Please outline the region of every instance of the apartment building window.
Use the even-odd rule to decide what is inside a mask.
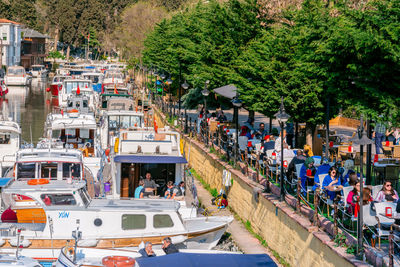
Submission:
[[[7,33],[2,33],[2,39],[3,41],[7,41]]]

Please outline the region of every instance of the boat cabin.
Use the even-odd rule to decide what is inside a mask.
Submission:
[[[144,179],[146,172],[150,172],[152,177],[158,186],[157,194],[163,196],[168,181],[172,181],[176,184],[183,180],[183,174],[184,166],[187,162],[180,152],[180,137],[179,133],[171,131],[158,131],[158,133],[153,130],[140,130],[136,131],[120,131],[119,140],[115,142],[116,148],[114,146],[115,156],[111,159],[116,171],[112,174],[113,185],[117,185],[112,188],[111,193],[117,197],[134,197],[134,190],[138,185],[140,179]]]
[[[114,110],[105,111],[103,115],[103,119],[100,126],[101,141],[101,145],[103,149],[115,144],[115,139],[118,135],[120,130],[133,129],[139,129],[144,127],[144,117],[143,113],[138,112],[131,110],[122,110],[112,109]]]
[[[56,149],[46,149],[36,148],[34,149],[23,149],[18,151],[14,168],[12,175],[15,180],[24,181],[35,179],[65,180],[69,179],[76,180],[82,180],[83,174],[82,153],[76,150]]]
[[[62,114],[55,114],[51,113],[47,117],[45,125],[45,135],[46,139],[51,141],[55,147],[64,148],[73,148],[82,150],[84,152],[84,156],[91,157],[95,157],[96,155],[95,147],[97,146],[97,127],[96,120],[93,114],[89,114],[87,106],[87,103],[83,97],[80,101],[70,102],[76,105],[72,107]],[[77,103],[80,103],[78,108],[80,108],[87,111],[87,112],[79,112],[76,108]]]
[[[76,79],[68,78],[63,81],[63,82],[61,90],[59,90],[59,98],[60,106],[65,106],[67,101],[68,97],[74,93],[72,92],[76,93],[78,86],[81,94],[90,94],[90,92],[93,92],[92,86],[92,82],[90,80],[82,79]]]

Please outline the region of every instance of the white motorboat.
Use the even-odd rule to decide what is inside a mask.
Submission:
[[[156,245],[160,246],[164,237],[170,237],[173,243],[182,248],[201,249],[210,249],[215,246],[233,218],[220,216],[184,219],[178,214],[179,203],[173,200],[165,200],[143,199],[138,200],[122,199],[91,199],[86,189],[86,182],[75,179],[71,181],[51,179],[34,179],[19,179],[2,189],[2,198],[6,207],[10,207],[16,214],[16,222],[2,223],[0,237],[4,241],[1,250],[8,252],[16,249],[16,235],[14,229],[21,229],[21,235],[23,239],[21,255],[37,258],[39,257],[51,258],[54,251],[74,242],[71,238],[71,232],[78,228],[83,234],[77,245],[83,247],[106,248],[120,248],[137,247],[143,242],[149,241]],[[21,177],[20,172],[17,171],[16,177]]]
[[[46,78],[48,74],[48,70],[46,69],[44,65],[32,65],[31,69],[30,70],[31,75],[32,73],[32,77],[37,78]]]
[[[4,81],[7,86],[13,85],[18,86],[22,86],[29,85],[31,81],[31,77],[26,73],[24,68],[20,66],[12,66],[8,67],[7,72],[5,76]]]
[[[104,85],[116,85],[114,84],[121,85],[125,85],[125,81],[124,74],[120,72],[117,70],[107,70],[105,74],[105,76],[103,82]]]
[[[96,106],[97,100],[97,93],[94,92],[92,87],[92,83],[90,80],[82,79],[76,79],[68,78],[63,81],[62,87],[58,94],[59,102],[59,106],[62,107],[66,107],[67,105],[68,98],[73,95],[84,95],[88,96],[89,100],[89,108],[93,109],[94,111]]]
[[[84,156],[83,161],[85,166],[89,168],[95,178],[100,168],[101,156],[102,152],[100,146],[99,138],[97,132],[97,126],[94,114],[89,111],[88,104],[89,100],[87,96],[71,96],[68,102],[66,111],[58,114],[52,113],[48,114],[45,124],[45,135],[43,140],[41,140],[40,144],[46,144],[56,148],[73,148],[81,150]]]

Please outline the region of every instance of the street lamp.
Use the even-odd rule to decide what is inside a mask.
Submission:
[[[204,115],[203,119],[205,119],[206,126],[205,131],[205,135],[206,147],[208,144],[208,133],[207,129],[208,124],[207,119],[207,97],[209,96],[210,92],[207,88],[209,84],[209,82],[211,81],[207,80],[205,82],[204,88],[201,92],[204,97]]]
[[[278,121],[280,125],[281,131],[281,157],[280,176],[280,201],[284,200],[284,175],[283,160],[284,162],[283,153],[284,155],[283,146],[284,140],[283,135],[285,123],[287,122],[290,117],[285,111],[283,100],[283,97],[281,97],[281,103],[279,111],[275,114],[275,116]]]
[[[164,80],[166,79],[166,75],[163,73],[162,73],[158,76],[160,76],[162,84],[162,89],[161,87],[162,91],[161,99],[162,101],[161,100],[162,105],[162,111],[165,112],[164,94],[164,88],[165,84]]]
[[[170,86],[171,88],[171,85],[173,82],[170,76],[165,83],[168,85],[169,101],[168,100],[169,116],[171,119],[172,115],[172,110],[171,99],[172,101]]]
[[[362,195],[363,189],[363,151],[364,145],[370,145],[374,143],[374,141],[368,138],[366,132],[364,131],[363,120],[363,116],[361,116],[360,121],[360,125],[357,130],[358,134],[354,137],[350,139],[353,145],[360,145],[360,189],[359,204],[360,210],[358,214],[357,226],[357,237],[358,241],[357,246],[357,255],[359,259],[363,259],[363,207],[363,193]]]
[[[187,113],[186,104],[184,108],[185,124],[184,129],[184,133],[187,134],[187,125],[188,127],[187,120]],[[181,84],[181,87],[186,91],[188,90],[189,86],[189,85],[186,80],[186,78],[183,84]],[[180,106],[180,101],[181,101],[179,97],[179,104]]]
[[[242,101],[238,98],[238,95],[236,95],[232,102],[234,109],[235,109],[234,114],[236,114],[235,120],[236,136],[234,152],[235,154],[234,156],[235,166],[237,161],[238,155],[238,150],[239,150],[238,146],[239,128],[239,109],[240,109],[242,105]]]

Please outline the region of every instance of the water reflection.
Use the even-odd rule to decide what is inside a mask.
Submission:
[[[0,101],[1,105],[8,104],[9,116],[13,118],[20,124],[22,131],[22,139],[30,143],[31,142],[30,127],[32,130],[32,141],[36,144],[39,138],[43,136],[44,124],[47,115],[51,110],[52,101],[50,95],[46,93],[47,79],[33,79],[32,82],[31,87],[9,87],[9,92],[3,101]]]

